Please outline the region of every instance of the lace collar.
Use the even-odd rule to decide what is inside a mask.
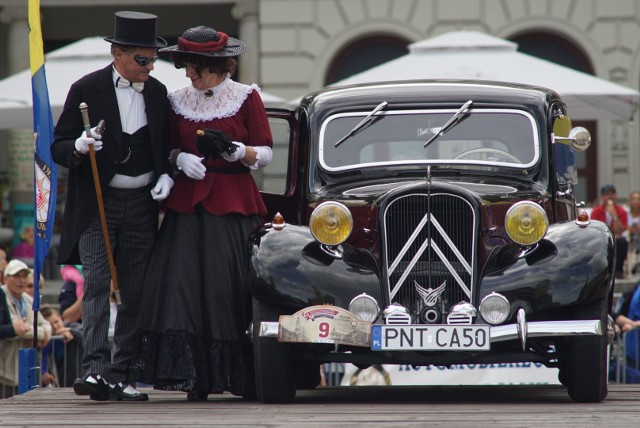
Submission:
[[[171,92],[167,95],[174,111],[187,119],[197,122],[201,122],[233,116],[240,108],[250,93],[254,90],[259,90],[256,84],[246,85],[234,81],[227,77],[220,84],[206,91],[196,89],[192,86],[185,87]],[[204,96],[207,91],[212,91],[212,96]]]

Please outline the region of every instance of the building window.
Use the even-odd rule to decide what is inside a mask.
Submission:
[[[348,77],[399,57],[408,53],[407,45],[411,42],[406,39],[388,35],[378,35],[360,39],[348,45],[341,51],[336,56],[329,68],[324,83],[328,85]]]

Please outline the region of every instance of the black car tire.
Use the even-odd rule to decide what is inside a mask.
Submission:
[[[599,336],[578,336],[567,339],[567,348],[568,358],[560,364],[559,380],[567,387],[569,396],[576,402],[602,402],[608,394],[607,379],[607,334]],[[591,305],[576,311],[576,319],[600,319],[606,327],[608,306],[606,300],[601,300]]]
[[[254,358],[257,398],[264,403],[286,403],[292,401],[295,396],[295,378],[291,359],[286,344],[280,343],[273,337],[258,337],[260,321],[277,321],[281,312],[253,298],[253,332]]]
[[[295,365],[296,388],[303,390],[311,390],[316,388],[321,382],[321,372],[320,374],[321,367],[319,363],[302,363],[300,362]]]

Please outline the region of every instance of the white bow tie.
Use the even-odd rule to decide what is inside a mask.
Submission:
[[[118,88],[126,88],[130,87],[137,91],[138,92],[142,92],[142,91],[144,87],[144,82],[131,82],[125,78],[123,77],[118,77],[116,81],[115,86]]]

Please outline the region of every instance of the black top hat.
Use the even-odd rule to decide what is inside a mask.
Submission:
[[[167,46],[167,42],[162,38],[156,36],[156,26],[157,16],[152,14],[130,11],[120,11],[115,13],[115,27],[114,36],[104,38],[105,41],[122,45],[141,47],[149,47],[158,48]]]
[[[237,56],[243,53],[246,48],[243,42],[226,34],[204,26],[199,26],[186,30],[178,40],[178,44],[158,50],[161,53],[172,53],[191,54],[209,57],[228,57]]]

